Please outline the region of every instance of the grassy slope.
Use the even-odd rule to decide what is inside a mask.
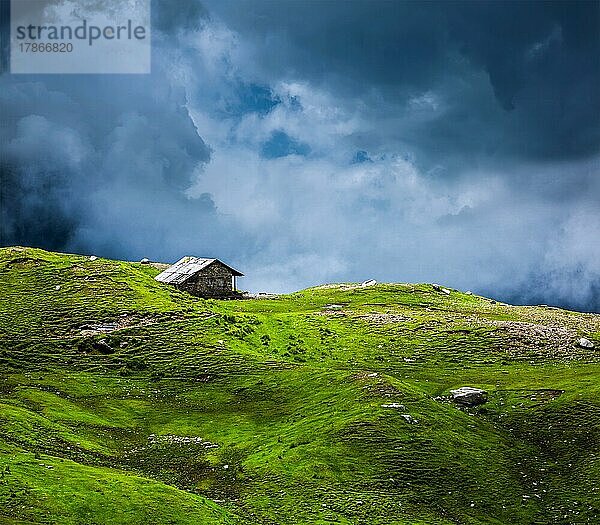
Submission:
[[[0,251],[0,522],[80,524],[246,523],[561,524],[600,522],[600,352],[575,347],[576,337],[584,335],[600,346],[600,316],[543,308],[513,307],[453,291],[449,296],[426,285],[337,286],[316,288],[271,300],[218,302],[196,299],[153,281],[156,270],[144,265],[9,247]],[[463,412],[444,399],[450,389],[465,385],[480,386],[490,391],[490,402],[478,409]],[[107,334],[93,333],[99,323],[118,322],[120,328]],[[406,422],[407,413],[419,422]],[[403,408],[384,407],[395,402]]]

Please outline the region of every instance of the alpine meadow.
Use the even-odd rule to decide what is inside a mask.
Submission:
[[[148,265],[22,248],[5,248],[0,251],[1,324],[0,521],[9,524],[41,523],[80,524],[272,524],[276,523],[471,524],[596,524],[600,516],[600,382],[600,315],[576,313],[555,308],[515,306],[431,284],[331,284],[276,297],[224,301],[198,298],[153,280],[160,271]],[[486,391],[484,403],[463,403],[450,392],[468,386]]]

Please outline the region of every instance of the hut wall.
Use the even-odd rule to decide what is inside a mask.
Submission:
[[[215,262],[195,275],[179,286],[179,288],[197,296],[204,297],[224,297],[232,295],[232,273],[228,268],[218,262]]]

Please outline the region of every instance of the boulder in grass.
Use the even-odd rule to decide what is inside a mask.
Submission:
[[[445,288],[438,284],[435,283],[431,285],[434,290],[440,292],[444,293],[444,294],[448,295],[452,292],[449,289]]]
[[[340,304],[328,304],[321,308],[331,310],[339,310],[343,309],[344,305]]]
[[[110,354],[114,353],[114,350],[105,339],[100,339],[102,340],[96,341],[92,344],[95,350],[102,354]]]
[[[578,346],[588,349],[594,349],[594,343],[588,339],[586,338],[580,338],[578,341]]]
[[[452,390],[450,392],[453,401],[459,405],[471,407],[486,403],[488,399],[488,395],[486,391],[481,389],[467,386]]]
[[[141,264],[149,264],[150,262],[151,261],[147,258],[142,258],[140,261]]]
[[[92,339],[94,338],[88,338],[86,337],[79,342],[78,347],[79,350],[87,354],[94,353],[98,353],[106,355],[114,353],[114,350],[110,345],[105,339],[97,340]]]

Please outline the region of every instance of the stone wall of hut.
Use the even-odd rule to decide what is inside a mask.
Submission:
[[[218,261],[216,261],[179,286],[179,288],[199,297],[227,297],[232,295],[232,281],[233,275],[229,269]]]

